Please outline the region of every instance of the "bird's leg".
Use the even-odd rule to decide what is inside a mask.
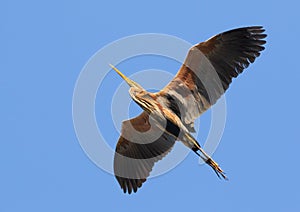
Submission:
[[[196,140],[189,132],[185,131],[184,131],[182,135],[180,136],[179,141],[180,139],[183,143],[185,145],[189,148],[193,150],[201,159],[211,167],[213,168],[219,178],[220,176],[220,175],[225,179],[227,179],[224,172],[223,171],[215,161],[202,149],[200,145]],[[178,139],[177,136],[175,136],[169,132],[168,131],[164,131],[167,133],[172,136],[173,136],[177,139]],[[156,125],[163,130],[164,130],[161,126],[160,124]],[[202,154],[201,156],[197,151],[199,150]],[[156,118],[155,121],[157,121]]]
[[[185,133],[185,134],[184,138],[185,136],[188,140],[190,144],[191,143],[193,144],[193,148],[192,149],[197,155],[203,159],[203,161],[211,167],[212,167],[215,172],[219,178],[221,174],[221,176],[225,179],[228,179],[225,174],[224,172],[214,160],[201,148],[200,144],[196,141],[194,137],[188,133]],[[203,154],[201,155],[196,151],[198,150]]]

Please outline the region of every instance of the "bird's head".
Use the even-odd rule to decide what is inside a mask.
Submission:
[[[150,113],[154,110],[155,106],[153,98],[149,92],[148,92],[141,86],[137,83],[127,77],[120,71],[117,68],[110,64],[110,65],[112,68],[114,70],[124,79],[126,83],[130,86],[129,93],[132,99],[140,106],[145,110]]]

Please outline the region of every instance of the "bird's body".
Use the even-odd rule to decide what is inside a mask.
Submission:
[[[266,37],[263,27],[246,27],[225,32],[215,36],[204,42],[196,45],[190,49],[184,63],[172,81],[163,89],[156,93],[150,93],[143,89],[139,84],[129,79],[113,66],[112,67],[128,84],[130,88],[129,92],[132,99],[145,111],[137,117],[123,122],[121,136],[117,144],[114,162],[114,167],[115,175],[122,189],[126,193],[136,192],[149,175],[155,163],[166,155],[172,148],[176,140],[180,141],[192,150],[208,164],[218,175],[226,179],[225,174],[215,161],[203,150],[198,142],[191,134],[194,130],[194,121],[221,97],[228,88],[233,78],[237,77],[249,64],[254,62],[255,58],[259,56],[264,47],[265,41],[262,39]]]

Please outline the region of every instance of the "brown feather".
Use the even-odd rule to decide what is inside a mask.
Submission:
[[[124,192],[127,193],[136,192],[138,188],[142,186],[143,183],[150,174],[155,163],[164,157],[172,148],[175,142],[176,138],[168,133],[162,131],[161,129],[154,125],[150,125],[149,120],[149,116],[145,111],[137,117],[123,122],[122,129],[122,133],[117,144],[115,157],[114,158],[114,170],[116,178]]]
[[[157,94],[162,98],[172,98],[173,102],[176,102],[176,108],[179,104],[182,123],[189,129],[193,124],[194,120],[213,105],[222,95],[228,88],[233,78],[237,77],[246,68],[260,55],[260,51],[264,50],[263,45],[267,42],[263,40],[267,35],[262,33],[266,30],[259,26],[248,27],[231,30],[217,35],[204,42],[197,44],[190,49],[184,63],[173,80],[161,91]]]

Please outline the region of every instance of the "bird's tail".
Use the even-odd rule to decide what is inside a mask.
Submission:
[[[228,180],[224,172],[216,162],[202,149],[200,145],[196,140],[194,137],[189,134],[186,134],[190,144],[191,142],[193,145],[192,150],[207,164],[213,169],[219,178],[223,177],[221,178]],[[200,152],[200,153],[198,152],[199,150]]]

